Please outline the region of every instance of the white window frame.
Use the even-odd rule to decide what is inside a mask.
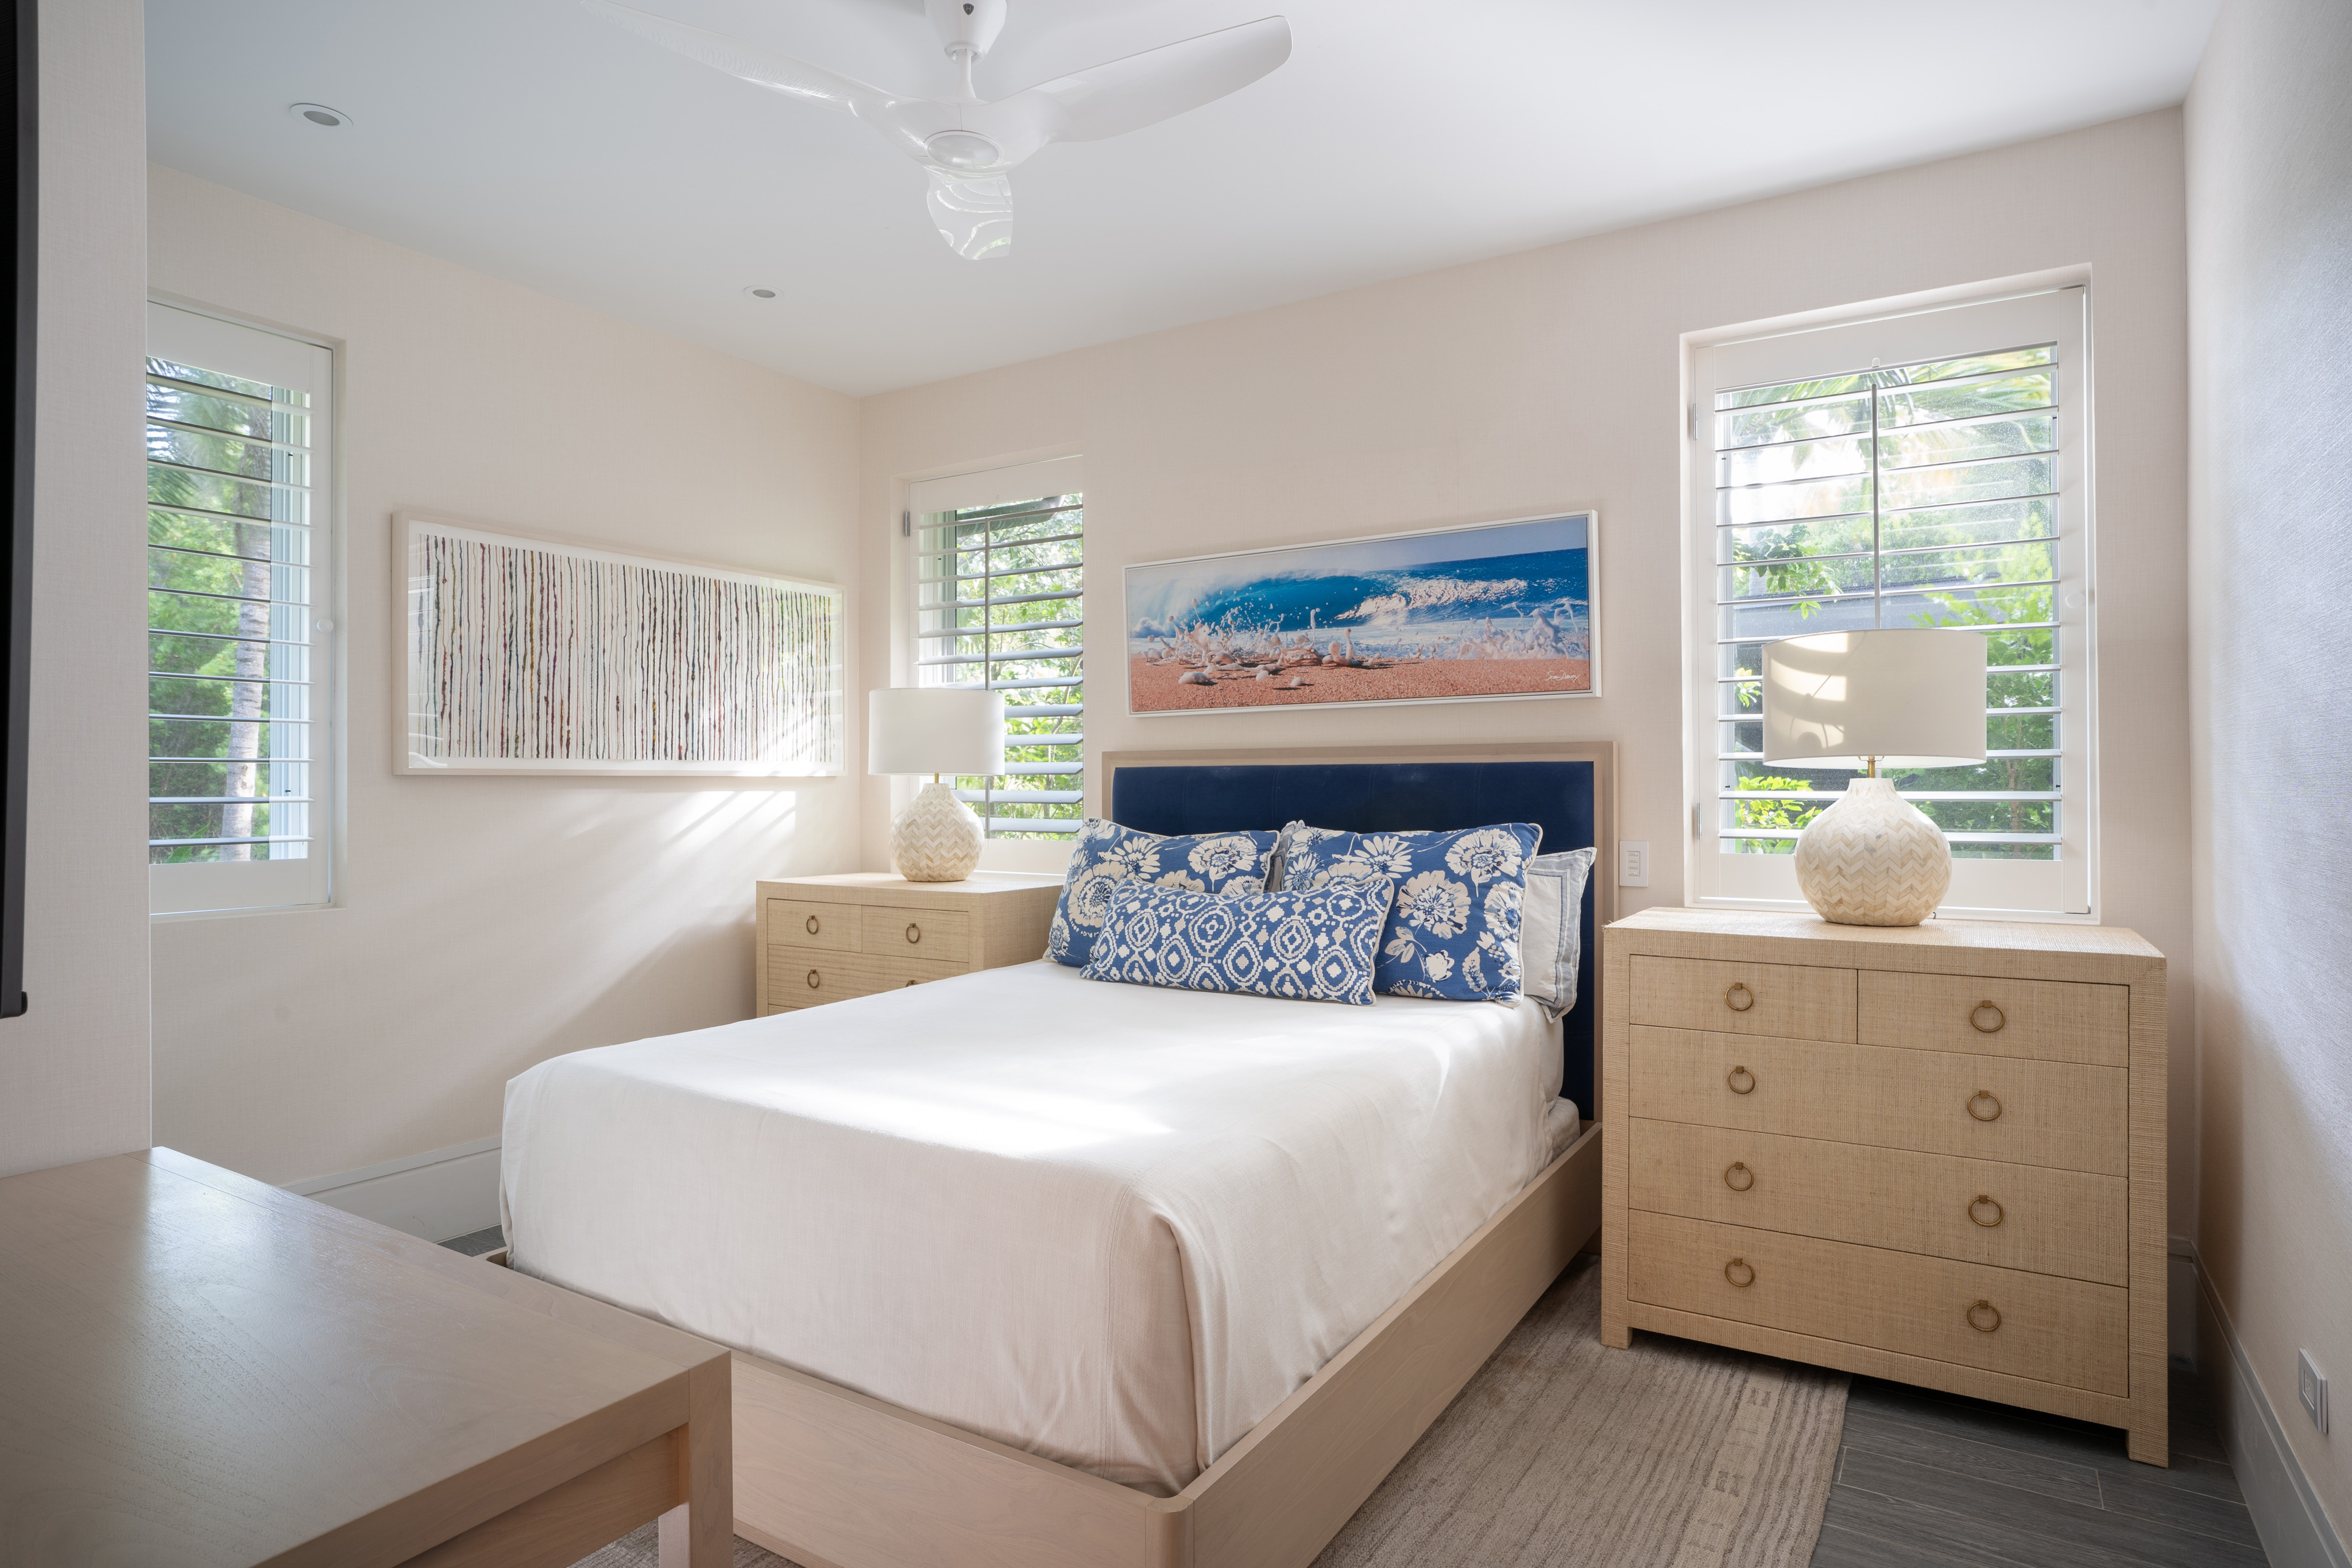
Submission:
[[[2093,389],[2086,284],[1990,291],[1973,299],[1872,312],[1832,324],[1695,334],[1685,340],[1691,412],[1685,431],[1685,813],[1691,835],[1685,898],[1693,906],[1805,912],[1790,856],[1721,852],[1719,774],[1721,760],[1717,528],[1714,401],[1717,390],[1830,377],[1877,363],[1889,366],[2053,341],[2059,412],[2056,616],[2060,667],[2058,857],[2050,862],[1958,857],[1941,917],[2091,922],[2098,919],[2098,859]]]
[[[1002,505],[1039,496],[1077,494],[1087,505],[1084,459],[1078,455],[1067,455],[1003,464],[905,482],[902,511],[900,601],[907,618],[899,649],[900,685],[923,685],[920,589],[918,580],[920,553],[913,548],[913,537],[939,514]],[[984,838],[980,864],[982,871],[1063,873],[1076,840],[1075,832],[1066,840]],[[898,777],[890,781],[893,817],[909,802],[925,780]],[[1092,752],[1081,735],[1081,752],[1087,759],[1085,777],[1092,777]],[[1087,678],[1081,655],[1081,690]]]
[[[310,393],[312,442],[310,451],[310,853],[300,859],[150,865],[151,914],[157,918],[193,917],[332,905],[339,880],[343,837],[344,667],[344,542],[339,479],[341,449],[335,350],[327,343],[247,323],[184,301],[160,298],[148,301],[147,353],[224,374]]]

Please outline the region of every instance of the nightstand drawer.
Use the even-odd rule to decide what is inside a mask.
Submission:
[[[2118,1287],[1638,1211],[1629,1214],[1626,1294],[1631,1301],[2121,1396],[2128,1395],[2128,1292]]]
[[[2128,1065],[2128,986],[1874,971],[1860,976],[1858,998],[1859,1039],[1866,1043],[1986,1055],[2021,1057],[2119,1067]]]
[[[950,977],[966,972],[962,966],[887,956],[778,947],[771,951],[769,993],[771,1005],[789,1009],[864,996]]]
[[[771,943],[835,952],[856,952],[860,949],[861,909],[859,905],[771,898],[767,901],[768,937]]]
[[[2129,1073],[2126,1070],[2064,1063],[1637,1027],[1630,1030],[1633,1116],[1710,1125],[2126,1176],[2126,1141]]]
[[[2127,1183],[2121,1177],[1752,1132],[1636,1119],[1632,1124],[1630,1205],[1639,1209],[2121,1286],[2127,1284]]]
[[[1853,1040],[1855,1037],[1855,972],[1850,969],[1639,956],[1631,959],[1631,1019],[1632,1023],[1799,1039]]]
[[[971,916],[962,911],[866,906],[863,912],[862,951],[873,956],[906,957],[967,966],[971,958]]]

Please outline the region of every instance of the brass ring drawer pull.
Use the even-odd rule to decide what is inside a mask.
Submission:
[[[1987,1301],[1979,1300],[1968,1308],[1965,1315],[1969,1325],[1981,1333],[1991,1333],[2000,1327],[2002,1320],[1998,1309]],[[1990,1322],[1983,1321],[1984,1316],[1990,1316]]]
[[[1743,1095],[1752,1092],[1757,1082],[1754,1075],[1745,1066],[1735,1066],[1726,1076],[1727,1085],[1733,1092]]]
[[[909,945],[919,944],[921,939],[921,933],[919,925],[914,923],[909,923],[906,928],[905,938]]]
[[[812,914],[806,918],[805,926],[807,933],[813,936],[819,934],[821,928],[819,918]]]
[[[1735,982],[1725,993],[1725,1005],[1732,1010],[1743,1012],[1751,1009],[1755,1002],[1755,995],[1744,982]]]
[[[1755,1179],[1753,1173],[1741,1162],[1735,1162],[1723,1172],[1725,1184],[1733,1191],[1745,1192],[1753,1186]]]
[[[1969,1216],[1975,1224],[1988,1228],[1999,1227],[2005,1219],[2005,1210],[2000,1203],[1987,1195],[1980,1194],[1976,1197],[1968,1207]],[[1990,1207],[1994,1217],[1989,1220],[1979,1217],[1979,1209]]]
[[[818,988],[821,984],[821,977],[818,970],[813,968],[807,972],[806,984],[811,988]]]
[[[2001,1102],[1989,1091],[1978,1090],[1969,1099],[1967,1103],[1968,1113],[1974,1119],[1987,1123],[1997,1121],[2002,1113]],[[1979,1102],[1988,1103],[1990,1107],[1989,1112],[1979,1109]]]
[[[1753,1285],[1756,1276],[1756,1270],[1741,1258],[1736,1258],[1725,1266],[1724,1273],[1727,1281],[1736,1288],[1744,1289]],[[1735,1275],[1735,1270],[1741,1271]]]
[[[1979,1003],[1970,1014],[1970,1021],[1973,1028],[1980,1033],[1990,1034],[2000,1032],[2005,1026],[2006,1019],[2004,1011],[1991,1000],[1988,999]],[[1988,1012],[1993,1020],[1989,1024],[1983,1020]]]

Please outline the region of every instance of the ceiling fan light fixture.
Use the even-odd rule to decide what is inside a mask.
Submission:
[[[299,121],[323,128],[339,128],[351,124],[351,117],[340,110],[320,104],[309,102],[298,102],[289,105],[288,113]]]
[[[932,134],[925,142],[926,151],[934,162],[946,168],[962,171],[988,169],[998,163],[1003,157],[998,145],[986,137],[968,131],[950,130]]]

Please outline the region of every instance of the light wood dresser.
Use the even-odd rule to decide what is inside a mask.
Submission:
[[[1637,1327],[2125,1427],[2133,1458],[2167,1464],[2166,1253],[2166,963],[2136,933],[2113,927],[1952,921],[1906,928],[1846,927],[1796,915],[1650,909],[1603,932],[1603,1342],[1622,1348]]]
[[[755,995],[759,1016],[845,999],[1042,957],[1062,881],[1057,877],[982,873],[959,883],[912,883],[893,873],[860,873],[758,882]]]

